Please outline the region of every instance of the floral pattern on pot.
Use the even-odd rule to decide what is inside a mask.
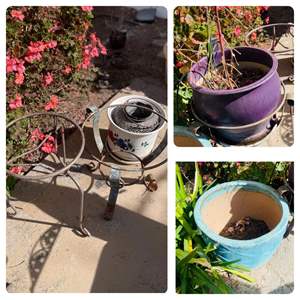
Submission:
[[[113,132],[112,130],[108,130],[108,135],[111,140],[112,141],[114,145],[118,146],[122,150],[129,152],[135,152],[135,150],[132,145],[130,141],[130,139],[126,139],[120,138],[118,134]]]
[[[149,147],[149,145],[148,141],[143,141],[141,144],[142,147],[146,148],[148,145]]]

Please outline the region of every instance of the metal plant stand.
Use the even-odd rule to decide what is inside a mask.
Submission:
[[[295,24],[291,23],[273,23],[275,24],[271,24],[265,25],[255,28],[246,34],[245,43],[249,46],[255,44],[257,39],[259,39],[260,38],[256,38],[255,42],[251,42],[251,36],[254,32],[258,35],[262,33],[267,33],[265,32],[271,31],[271,35],[270,37],[271,41],[270,46],[266,48],[268,50],[275,54],[292,53],[293,55],[294,51],[294,48],[283,44],[281,40],[283,35],[290,35],[293,39],[294,37],[293,29]],[[284,49],[279,50],[275,48],[279,45]]]
[[[277,56],[282,55],[291,55],[291,63],[294,64],[294,45],[293,41],[294,37],[294,23],[275,23],[271,24],[265,25],[255,28],[246,34],[245,42],[247,46],[255,45],[260,46],[261,45],[257,45],[257,39],[259,42],[259,35],[262,34],[270,35],[269,40],[271,40],[269,47],[265,49],[270,51]],[[286,45],[282,42],[284,36],[291,39],[292,43],[292,46]],[[295,81],[294,80],[294,74],[290,74],[287,79],[291,82]],[[255,33],[257,37],[255,41],[251,42],[251,36]],[[277,46],[282,47],[278,49]]]
[[[156,180],[152,178],[151,174],[144,175],[145,171],[149,171],[166,163],[168,159],[163,159],[157,163],[151,164],[163,151],[167,144],[167,130],[160,144],[147,156],[142,159],[142,158],[131,152],[127,152],[131,155],[138,161],[140,167],[132,168],[124,165],[125,161],[122,163],[121,159],[117,159],[117,162],[111,163],[105,162],[104,160],[107,155],[111,156],[115,160],[119,151],[111,151],[106,143],[103,143],[99,131],[99,126],[100,116],[102,112],[114,107],[123,107],[121,108],[131,107],[142,108],[138,105],[128,103],[124,104],[111,105],[100,109],[96,107],[90,107],[87,111],[88,115],[82,126],[83,129],[88,121],[92,120],[93,126],[93,132],[95,141],[100,157],[99,158],[86,149],[94,160],[96,160],[99,165],[95,166],[91,162],[92,170],[100,169],[99,170],[101,174],[101,166],[107,166],[110,170],[110,175],[105,180],[106,184],[110,187],[110,192],[106,208],[104,214],[104,219],[108,220],[112,219],[116,204],[119,191],[123,186],[128,186],[142,181],[148,190],[152,192],[157,189],[157,185]],[[122,178],[120,174],[123,171],[138,174],[137,179],[126,183]],[[149,110],[160,117],[166,123],[167,119],[159,113],[149,108],[142,107],[144,109]]]
[[[80,172],[82,166],[75,165],[78,160],[81,156],[84,150],[88,152],[92,158],[97,164],[92,161],[86,166],[92,172],[98,170],[103,174],[100,166],[107,166],[110,170],[110,175],[105,178],[106,184],[110,187],[110,191],[104,215],[104,219],[111,220],[115,209],[119,191],[124,186],[128,186],[140,182],[144,183],[149,192],[157,190],[157,184],[150,174],[144,176],[144,172],[158,167],[166,163],[167,159],[163,159],[157,163],[151,164],[163,151],[167,143],[167,130],[164,137],[159,145],[146,157],[142,159],[135,154],[130,152],[138,161],[140,166],[136,168],[131,168],[120,163],[109,163],[103,160],[109,155],[113,158],[117,151],[110,151],[108,147],[104,147],[99,131],[99,123],[100,113],[112,107],[122,106],[124,108],[128,106],[139,107],[138,105],[132,104],[126,104],[122,105],[118,104],[99,109],[95,107],[90,108],[87,112],[87,117],[81,126],[63,115],[51,112],[46,113],[34,113],[14,120],[7,125],[7,131],[8,135],[14,132],[14,128],[17,128],[18,124],[26,125],[26,132],[30,132],[34,123],[36,128],[40,122],[33,119],[37,118],[46,119],[51,119],[51,129],[47,128],[45,135],[41,141],[31,149],[19,154],[16,151],[13,156],[7,158],[7,174],[21,180],[33,180],[52,179],[58,176],[67,176],[74,182],[80,193],[79,226],[77,229],[82,237],[91,235],[84,225],[85,217],[84,211],[85,205],[84,200],[84,192],[79,183],[72,175],[70,171]],[[57,160],[56,168],[43,165],[43,160],[45,156],[41,158],[36,162],[28,162],[26,158],[31,155],[40,151],[51,135],[55,141],[55,149],[58,149],[58,141],[60,141],[59,146],[59,151],[55,151],[51,153]],[[68,162],[67,155],[67,148],[64,122],[69,122],[79,134],[80,138],[79,149],[73,159]],[[84,129],[88,121],[93,121],[93,131],[96,145],[99,152],[99,157],[94,154],[87,149],[85,144]],[[34,167],[35,169],[43,169],[43,174],[38,173],[36,176],[28,176],[25,171],[24,174],[17,174],[9,169],[13,167],[25,167],[29,170]],[[129,182],[125,182],[120,175],[122,171],[136,173],[138,174],[137,179]],[[13,210],[13,216],[16,212],[8,199],[8,207]],[[167,118],[156,112],[152,111],[166,122]]]
[[[80,193],[79,222],[79,228],[77,228],[84,237],[90,235],[84,224],[84,192],[76,179],[72,175],[70,171],[71,169],[81,156],[85,146],[85,139],[82,128],[77,125],[74,121],[60,114],[52,112],[34,113],[14,120],[7,125],[7,133],[8,135],[20,126],[25,126],[28,132],[33,125],[37,128],[38,125],[46,119],[52,123],[52,128],[48,130],[41,142],[36,146],[20,154],[8,158],[7,163],[7,168],[16,167],[25,167],[29,169],[33,167],[44,170],[37,173],[39,174],[35,176],[29,176],[25,174],[16,174],[8,169],[6,174],[21,180],[33,181],[37,180],[52,179],[58,176],[67,176],[74,182]],[[33,155],[38,152],[49,139],[49,137],[55,137],[55,149],[58,149],[57,141],[59,137],[61,141],[62,151],[61,156],[55,151],[51,153],[58,160],[57,168],[55,168],[44,165],[40,158],[37,162],[27,161],[28,156]],[[65,121],[73,125],[76,131],[78,131],[80,136],[79,149],[74,158],[69,163],[67,160],[67,147],[65,133]],[[8,201],[8,205],[15,211]],[[15,152],[19,152],[17,148]],[[28,137],[26,142],[29,142]]]
[[[240,126],[231,127],[223,126],[214,126],[200,119],[194,111],[191,105],[190,110],[195,120],[188,130],[196,136],[199,135],[205,136],[211,147],[223,146],[224,147],[233,146],[232,144],[219,138],[214,131],[216,129],[224,129],[230,131],[234,133],[256,124],[256,123]],[[290,115],[293,116],[293,103],[288,102],[291,99],[287,99],[287,95],[285,85],[282,81],[281,83],[282,93],[282,99],[281,103],[276,110],[271,113],[264,119],[262,121],[270,119],[270,125],[267,132],[262,135],[251,136],[250,138],[246,139],[240,144],[234,144],[234,146],[257,146],[264,142],[269,136],[280,124],[282,120],[283,116],[284,105],[287,103],[290,108]]]

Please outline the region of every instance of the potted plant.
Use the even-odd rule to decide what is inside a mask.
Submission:
[[[200,59],[197,63],[192,66],[188,75],[188,81],[193,90],[192,110],[197,119],[215,130],[226,139],[234,143],[237,143],[251,136],[263,135],[270,128],[270,121],[274,115],[282,105],[283,101],[281,94],[280,79],[277,72],[278,62],[276,58],[269,52],[255,47],[238,47],[232,48],[228,47],[223,36],[217,6],[214,9],[214,26],[216,26],[216,38],[212,38],[211,20],[209,19],[210,13],[207,13],[208,19],[208,47],[207,56]]]

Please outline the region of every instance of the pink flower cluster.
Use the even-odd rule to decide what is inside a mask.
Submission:
[[[81,9],[84,11],[89,11],[89,12],[93,10],[93,6],[81,6]]]
[[[237,38],[238,37],[241,35],[241,30],[240,26],[236,26],[234,30],[234,34]]]
[[[23,106],[22,102],[22,98],[20,94],[16,94],[15,99],[11,99],[9,103],[9,108],[12,110],[19,108]]]
[[[49,154],[50,153],[56,152],[55,138],[53,136],[49,136],[40,149],[44,152]],[[46,137],[44,133],[43,134],[39,128],[35,128],[31,133],[30,141],[35,142],[39,141],[43,141],[45,138]]]
[[[19,58],[10,57],[8,54],[6,57],[6,72],[8,73],[15,72],[15,82],[18,86],[19,85],[23,84],[25,78],[24,74],[25,70],[24,63],[25,63],[23,59],[17,59]]]
[[[10,12],[12,18],[17,19],[15,20],[23,21],[24,17],[25,17],[21,10],[11,10],[11,14]]]
[[[55,95],[53,95],[50,97],[50,101],[46,103],[45,108],[46,111],[52,110],[56,108],[58,104],[58,97]]]
[[[68,65],[66,66],[65,67],[63,71],[61,72],[64,72],[62,73],[66,75],[72,72],[72,67]]]
[[[256,32],[254,32],[252,33],[250,39],[251,37],[251,41],[255,42],[257,38],[257,36]]]
[[[47,72],[47,74],[43,76],[43,82],[44,86],[48,86],[49,85],[53,82],[53,78],[51,73],[49,72]]]
[[[47,42],[41,41],[33,42],[31,41],[29,45],[25,56],[25,60],[30,63],[32,63],[35,61],[39,61],[42,59],[42,55],[41,55],[44,51],[48,49],[52,49],[56,47],[57,46],[57,42],[54,40]]]
[[[35,128],[37,129],[34,129],[31,133],[30,141],[33,142],[39,141],[40,140],[42,141],[45,137],[45,135],[41,132],[39,128]]]
[[[22,166],[14,166],[10,169],[10,173],[11,172],[15,174],[20,174],[24,171]]]
[[[100,49],[100,53],[103,55],[107,55],[107,50],[95,33],[91,33],[90,36],[91,43],[83,47],[83,61],[77,66],[79,70],[80,68],[84,69],[88,69],[91,63],[91,59],[99,56],[99,52],[98,48]]]
[[[54,137],[50,136],[49,136],[46,142],[42,145],[41,150],[44,152],[49,154],[50,153],[56,152],[55,140]]]

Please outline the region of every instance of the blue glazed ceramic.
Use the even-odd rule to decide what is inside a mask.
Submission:
[[[190,138],[195,141],[199,144],[199,148],[200,146],[205,147],[212,147],[212,146],[208,137],[203,134],[196,134],[186,127],[182,126],[174,126],[174,136],[178,135],[179,136],[183,136],[189,138]]]
[[[240,260],[237,264],[242,265],[251,269],[259,267],[268,261],[273,255],[279,246],[282,240],[288,224],[289,210],[288,206],[284,199],[272,188],[261,183],[250,181],[233,181],[217,185],[203,194],[197,201],[194,211],[194,216],[196,224],[206,243],[213,243],[217,247],[216,252],[224,261],[233,261]],[[214,201],[223,194],[236,191],[243,190],[256,192],[264,194],[276,202],[279,206],[281,210],[281,218],[275,227],[268,233],[257,238],[248,240],[237,240],[226,238],[216,233],[212,230],[204,223],[202,214],[203,210],[210,201]],[[211,218],[217,217],[212,214]]]

